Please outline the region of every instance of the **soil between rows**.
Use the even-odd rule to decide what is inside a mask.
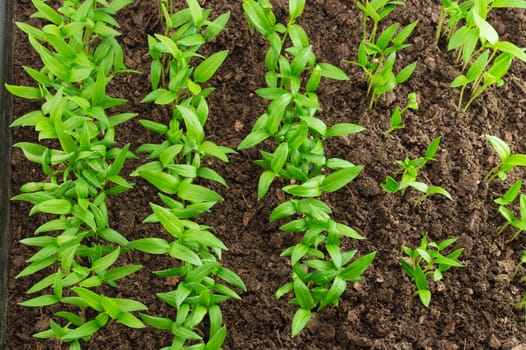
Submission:
[[[350,82],[324,82],[319,89],[320,115],[328,125],[340,122],[360,123],[367,129],[360,134],[328,141],[327,155],[366,165],[361,175],[347,187],[326,197],[336,219],[358,229],[367,240],[346,242],[346,247],[358,249],[361,255],[376,250],[378,255],[361,282],[349,286],[338,308],[331,307],[317,314],[303,333],[292,339],[289,334],[294,307],[274,298],[274,291],[290,277],[290,265],[279,254],[299,237],[278,231],[278,224],[268,224],[269,213],[284,198],[277,183],[262,201],[255,200],[260,169],[252,162],[260,156],[255,148],[232,156],[229,164],[211,163],[226,180],[230,188],[214,187],[225,199],[199,220],[210,225],[229,248],[222,262],[242,276],[248,288],[241,301],[228,302],[222,307],[229,334],[224,349],[526,349],[524,313],[513,311],[526,289],[512,273],[526,246],[524,236],[508,244],[508,236],[495,235],[502,221],[493,202],[522,172],[517,171],[504,183],[487,184],[481,180],[498,159],[485,140],[485,134],[497,135],[510,144],[515,152],[526,153],[525,120],[526,65],[515,61],[503,87],[485,93],[466,114],[455,111],[457,92],[448,85],[458,72],[441,41],[438,48],[432,43],[439,12],[438,2],[412,0],[392,13],[390,20],[406,25],[415,20],[420,21],[411,39],[413,46],[401,52],[400,63],[419,62],[413,77],[370,111],[360,71],[343,60],[354,59],[361,34],[361,16],[353,0],[311,0],[299,22],[308,34],[318,59],[343,67],[351,76]],[[205,48],[211,52],[227,48],[231,54],[210,84],[217,88],[209,100],[210,116],[205,132],[212,141],[235,148],[266,107],[253,90],[264,86],[266,40],[249,34],[238,0],[201,1],[217,15],[231,10],[229,28]],[[127,65],[145,74],[117,76],[108,94],[130,100],[124,107],[141,115],[117,131],[116,139],[134,149],[154,139],[138,123],[139,117],[166,121],[165,110],[138,102],[149,92],[146,36],[159,31],[160,25],[153,1],[142,0],[126,8],[119,17]],[[31,334],[45,329],[56,308],[31,309],[17,306],[34,281],[30,278],[14,279],[34,251],[18,243],[46,219],[40,216],[27,217],[30,205],[13,201],[11,216],[13,239],[11,249],[6,349],[62,349],[59,343],[34,339]],[[444,282],[434,286],[431,304],[427,310],[412,295],[414,287],[397,262],[404,245],[416,246],[425,232],[435,241],[454,236],[459,237],[456,247],[466,248],[462,258],[467,267],[446,272]],[[420,156],[433,138],[440,135],[442,140],[436,160],[421,172],[429,182],[446,188],[456,199],[452,202],[434,196],[413,209],[414,195],[387,194],[377,185],[396,170],[395,160]],[[149,272],[171,266],[171,259],[131,252],[124,262],[143,264],[144,269],[121,282],[119,290],[105,288],[106,295],[134,298],[148,305],[152,313],[173,316],[173,311],[155,297],[155,293],[174,287],[169,280],[157,278]],[[158,200],[150,185],[136,178],[136,188],[111,200],[111,226],[131,239],[157,235],[159,227],[140,223],[149,213],[149,202]],[[157,349],[170,343],[170,335],[150,329],[132,330],[114,323],[94,336],[85,349]],[[502,37],[526,48],[526,12],[517,10],[497,10],[491,21]],[[383,140],[393,106],[405,103],[405,96],[413,90],[419,94],[420,110],[405,115],[406,128]],[[23,158],[21,151],[12,150],[12,191],[15,195],[22,184],[42,178],[41,170]],[[21,68],[39,63],[23,34],[16,30],[15,84],[32,84]],[[33,10],[30,0],[17,0],[16,21],[27,21]],[[32,130],[13,129],[13,142],[37,140]],[[15,117],[39,107],[37,103],[16,100]],[[284,1],[275,1],[278,17],[285,19]],[[130,173],[139,163],[129,162],[124,173]],[[271,150],[271,143],[261,148]]]

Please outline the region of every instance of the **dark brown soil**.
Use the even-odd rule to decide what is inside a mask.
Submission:
[[[330,140],[326,152],[365,166],[364,172],[351,185],[327,197],[338,221],[349,223],[367,237],[365,241],[346,243],[363,253],[378,251],[374,264],[365,272],[363,281],[349,286],[338,308],[330,307],[316,315],[301,336],[290,338],[290,324],[294,310],[286,301],[274,299],[274,291],[290,277],[289,264],[278,255],[298,237],[280,232],[275,224],[268,224],[269,213],[279,202],[277,184],[261,202],[256,200],[257,179],[261,170],[251,162],[258,158],[258,150],[254,149],[232,156],[229,164],[212,164],[229,182],[229,189],[215,188],[226,199],[200,220],[212,226],[230,250],[224,254],[223,263],[241,275],[248,288],[241,301],[230,301],[222,307],[229,334],[224,349],[526,349],[526,332],[523,313],[513,311],[526,289],[512,273],[526,246],[524,236],[508,244],[509,236],[495,234],[502,221],[493,202],[523,172],[515,171],[506,183],[496,182],[489,185],[481,180],[498,159],[485,140],[485,134],[497,135],[510,144],[515,152],[526,153],[526,65],[515,61],[503,87],[489,90],[465,113],[456,112],[457,91],[450,89],[449,83],[459,71],[440,42],[440,49],[432,43],[439,13],[438,1],[408,0],[407,5],[394,11],[389,19],[405,25],[417,19],[421,20],[411,39],[415,44],[402,52],[399,59],[403,65],[418,59],[415,75],[375,108],[369,111],[360,71],[343,60],[355,58],[361,35],[361,16],[353,0],[310,0],[300,22],[308,34],[319,59],[342,67],[352,76],[349,82],[324,82],[318,91],[323,110],[320,115],[330,125],[339,122],[355,122],[368,129],[359,135]],[[251,37],[242,14],[240,0],[200,1],[218,15],[229,9],[232,13],[228,29],[206,48],[211,52],[227,48],[231,54],[210,85],[218,88],[210,97],[210,117],[206,131],[212,141],[236,148],[266,106],[252,91],[264,85],[264,55],[267,43],[258,35]],[[30,205],[14,201],[11,214],[13,242],[11,249],[8,316],[6,349],[61,349],[60,344],[33,339],[30,335],[47,327],[54,308],[32,309],[16,306],[26,298],[25,292],[33,282],[29,278],[13,279],[23,269],[32,250],[18,243],[21,238],[31,236],[43,217],[27,217]],[[123,75],[114,80],[110,94],[129,99],[126,109],[140,113],[140,117],[163,119],[162,110],[137,102],[148,93],[146,35],[160,30],[154,1],[141,0],[125,9],[119,18],[123,35],[121,40],[129,66],[145,73],[141,75]],[[403,245],[416,246],[425,232],[435,241],[454,236],[459,237],[456,246],[465,248],[462,260],[467,267],[448,271],[443,282],[435,286],[430,307],[425,309],[413,295],[414,286],[398,265]],[[378,185],[396,170],[396,159],[421,156],[432,139],[440,135],[442,140],[436,161],[426,167],[422,173],[429,182],[445,187],[455,198],[453,202],[433,196],[413,209],[414,193],[388,195]],[[173,316],[172,311],[155,298],[155,293],[174,287],[149,272],[171,265],[171,260],[135,253],[128,256],[129,262],[143,264],[145,268],[122,282],[119,290],[104,291],[147,303],[152,313]],[[157,227],[140,223],[149,212],[148,202],[157,200],[150,186],[139,179],[135,188],[110,202],[112,227],[132,239],[156,234]],[[170,343],[170,335],[150,329],[132,330],[113,323],[93,337],[86,349],[157,349]],[[495,10],[492,22],[503,38],[526,48],[526,12],[517,10]],[[385,141],[382,134],[388,127],[390,111],[412,91],[418,92],[421,108],[405,115],[406,129],[396,131]],[[42,178],[41,171],[23,158],[20,151],[12,150],[12,192],[16,194],[23,183]],[[24,35],[16,31],[15,84],[30,84],[20,66],[38,63]],[[142,143],[151,142],[151,135],[141,128],[137,118],[118,131],[117,139],[135,149]],[[30,0],[18,0],[16,18],[25,22],[33,11]],[[32,131],[13,129],[14,142],[35,140]],[[15,115],[19,116],[39,105],[16,100]],[[283,17],[287,11],[276,0],[277,13]],[[129,162],[126,171],[131,172],[138,163]]]

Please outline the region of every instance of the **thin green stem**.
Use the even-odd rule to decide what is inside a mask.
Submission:
[[[435,39],[437,46],[440,39],[442,28],[445,20],[446,14],[446,12],[444,6],[441,7],[441,8],[439,21],[437,27],[435,35]]]

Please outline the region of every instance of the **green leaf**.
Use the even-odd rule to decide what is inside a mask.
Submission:
[[[52,8],[40,0],[32,0],[32,2],[35,7],[35,8],[39,11],[31,16],[45,19],[49,21],[58,26],[62,24],[63,21],[61,15],[58,13]]]
[[[215,332],[213,334],[208,341],[206,345],[205,350],[213,350],[220,349],[223,344],[226,337],[227,331],[225,326],[224,326],[220,328]]]
[[[526,8],[526,0],[494,0],[492,4],[493,9],[494,8]]]
[[[29,214],[30,215],[41,212],[45,213],[61,215],[65,215],[71,213],[72,208],[71,204],[68,200],[64,199],[50,199],[37,204],[32,208]]]
[[[260,200],[263,198],[268,191],[276,175],[273,171],[267,170],[261,174],[261,175],[259,179],[258,186],[258,190],[257,199]]]
[[[119,267],[107,271],[106,273],[105,271],[104,278],[103,276],[104,281],[115,281],[134,273],[142,268],[142,265],[127,265]]]
[[[304,9],[305,5],[305,0],[289,0],[289,6],[290,20],[292,21],[297,18],[300,17]]]
[[[8,91],[15,96],[27,99],[39,99],[43,98],[41,89],[39,88],[11,85],[6,83],[5,86]]]
[[[428,160],[434,160],[434,157],[437,151],[441,140],[441,136],[440,136],[436,138],[435,138],[428,147],[425,153],[424,158]]]
[[[283,95],[288,93],[288,91],[284,89],[275,87],[273,88],[264,88],[258,89],[255,91],[258,96],[265,99],[266,100],[274,100],[281,97]]]
[[[414,276],[417,289],[420,290],[424,290],[428,289],[428,285],[426,277],[424,272],[420,265],[415,265],[415,276]]]
[[[110,298],[103,296],[101,296],[100,300],[103,308],[108,314],[112,319],[117,319],[122,314],[122,310],[119,305],[115,301]]]
[[[213,21],[209,23],[205,30],[205,38],[208,40],[218,35],[224,28],[229,20],[230,16],[230,12],[226,12],[219,16]]]
[[[104,256],[93,262],[91,269],[96,272],[100,273],[106,270],[112,265],[113,265],[118,258],[120,254],[120,247],[118,247],[115,249],[110,253]]]
[[[177,194],[182,200],[187,200],[193,203],[208,202],[216,202],[224,200],[220,195],[213,191],[205,187],[198,185],[193,184],[186,182],[182,182],[179,187]]]
[[[310,310],[314,307],[315,303],[313,298],[308,288],[302,280],[298,277],[295,277],[293,283],[294,287],[294,291],[296,299],[301,308]]]
[[[402,69],[396,76],[396,82],[397,84],[401,84],[408,80],[411,76],[415,69],[417,64],[417,62],[415,61]]]
[[[204,136],[204,132],[203,127],[200,122],[196,114],[191,108],[185,107],[181,105],[177,105],[177,109],[181,114],[185,122],[186,127],[188,136],[197,144],[199,145],[203,142]]]
[[[321,68],[321,76],[331,79],[336,80],[349,80],[348,76],[344,71],[337,67],[331,64],[327,63],[319,63],[319,67]]]
[[[192,18],[195,24],[200,24],[203,19],[203,10],[200,6],[197,0],[186,0],[187,3],[191,13]]]
[[[200,230],[187,230],[183,237],[184,241],[187,241],[200,244],[201,246],[226,250],[227,248],[223,242],[218,238],[208,231]]]
[[[44,161],[43,154],[46,152],[47,148],[39,144],[27,142],[18,142],[12,146],[19,148],[23,151],[25,157],[32,162],[43,165]]]
[[[228,187],[227,183],[226,182],[222,176],[220,175],[214,170],[210,168],[204,167],[200,167],[197,171],[197,176],[200,177],[210,180],[215,181],[221,184],[226,187]]]
[[[435,194],[439,194],[449,199],[449,200],[453,200],[453,199],[449,192],[443,188],[439,186],[430,186],[425,193],[427,194],[425,195]]]
[[[139,123],[144,127],[149,130],[159,134],[162,135],[166,134],[167,130],[168,132],[168,128],[166,125],[149,120],[140,120]]]
[[[229,269],[224,267],[220,267],[217,273],[217,276],[226,282],[244,291],[248,290],[247,289],[242,279],[233,271]]]
[[[276,298],[279,299],[285,295],[289,293],[293,290],[293,283],[291,282],[289,282],[283,285],[279,288],[278,289],[275,294]]]
[[[331,210],[328,205],[321,201],[316,199],[309,198],[305,198],[298,201],[296,207],[298,211],[304,213],[307,217],[311,217],[315,220],[324,222],[328,220]]]
[[[341,278],[337,276],[334,280],[332,285],[322,301],[321,302],[319,308],[318,306],[318,310],[320,310],[331,304],[337,304],[340,297],[344,292],[346,288],[346,281]]]
[[[484,70],[488,62],[489,56],[489,50],[485,50],[473,63],[469,69],[466,75],[467,80],[470,82],[474,81],[479,77],[480,77]],[[454,87],[453,84],[455,82],[454,80],[451,84],[452,87]]]
[[[363,166],[355,166],[348,168],[344,168],[332,173],[325,178],[321,185],[322,190],[329,192],[334,192],[346,185],[359,175],[363,168]]]
[[[319,65],[316,65],[312,70],[308,81],[305,89],[307,93],[314,92],[318,87],[320,83],[321,77],[321,69]]]
[[[272,212],[269,219],[271,223],[272,222],[278,220],[282,218],[294,215],[296,212],[296,208],[293,202],[292,201],[289,201],[282,203],[275,208]]]
[[[129,248],[139,250],[146,253],[151,254],[167,254],[170,248],[170,244],[166,240],[158,238],[144,238],[132,241],[128,245]]]
[[[332,126],[328,129],[326,133],[326,137],[331,137],[348,135],[357,133],[366,130],[361,125],[349,123],[340,123]]]
[[[262,35],[267,36],[274,32],[273,25],[267,17],[264,10],[260,4],[254,0],[243,0],[243,8],[245,15],[248,19],[251,24],[255,27],[257,31],[261,33]]]
[[[496,30],[485,20],[475,11],[472,11],[473,18],[475,23],[479,30],[480,36],[486,40],[492,45],[495,45],[499,39],[499,36]]]
[[[144,328],[145,326],[137,317],[132,314],[128,312],[122,312],[118,318],[117,317],[118,322],[128,327],[137,329]]]
[[[88,289],[79,287],[74,287],[76,288],[72,288],[73,292],[79,296],[81,300],[95,310],[99,312],[101,312],[104,310],[101,304],[101,296],[94,292]]]
[[[177,241],[172,243],[168,252],[170,256],[180,260],[185,261],[197,266],[201,266],[202,264],[201,260],[197,254],[187,247]]]
[[[425,307],[428,307],[430,303],[431,298],[431,294],[430,290],[424,289],[422,290],[418,290],[418,295],[420,299],[420,300]]]
[[[409,263],[403,258],[400,258],[399,261],[404,271],[413,279],[414,279],[414,270],[413,266]]]
[[[521,48],[510,42],[506,41],[498,41],[495,45],[494,47],[502,52],[510,54],[515,57],[518,58],[524,62],[526,62],[526,56],[525,49]],[[525,3],[526,5],[526,0],[521,0]]]
[[[57,261],[57,257],[51,256],[42,260],[36,261],[32,263],[21,271],[16,277],[17,278],[18,278],[30,275],[35,273],[51,265]]]
[[[228,54],[228,50],[224,50],[213,54],[202,62],[195,68],[194,75],[194,81],[197,83],[202,83],[208,81],[215,73],[222,64],[226,58]]]
[[[282,142],[277,148],[272,157],[271,164],[271,169],[275,174],[279,174],[285,164],[286,161],[288,156],[288,145],[286,142]]]
[[[92,336],[94,334],[98,331],[101,327],[96,320],[92,320],[87,322],[81,326],[75,329],[70,331],[62,337],[62,340],[66,342],[70,342],[74,340]]]
[[[511,155],[511,151],[508,145],[501,139],[495,136],[490,135],[486,135],[486,138],[501,160],[501,161],[505,161]]]
[[[149,203],[155,215],[159,220],[162,225],[173,237],[180,238],[184,230],[183,224],[175,214],[169,210],[153,203]]]
[[[200,148],[200,152],[201,152],[208,156],[212,156],[217,158],[221,160],[226,163],[230,161],[229,160],[227,154],[228,153],[235,153],[235,151],[223,146],[219,146],[209,141],[205,141],[201,144]]]
[[[293,247],[291,257],[291,265],[296,265],[305,255],[309,250],[310,248],[304,244],[303,243],[299,243]]]
[[[171,319],[167,318],[163,318],[149,315],[140,313],[140,315],[143,320],[151,326],[157,329],[162,330],[169,330],[172,328],[173,322]]]
[[[417,20],[400,30],[396,37],[393,39],[393,43],[397,45],[402,45],[413,31],[417,24],[418,24],[419,20]]]
[[[292,323],[292,337],[293,337],[299,334],[305,327],[308,323],[310,319],[312,314],[310,309],[299,308],[295,313]]]
[[[171,166],[169,164],[174,162],[175,161],[175,157],[182,151],[183,147],[183,145],[179,144],[175,144],[168,147],[161,151],[159,155],[159,159],[163,167]],[[159,150],[155,150],[154,153],[158,151]],[[152,156],[153,158],[153,152],[152,154],[151,158]],[[178,175],[182,175],[180,174],[178,173]]]
[[[251,148],[260,143],[266,139],[270,136],[270,134],[267,130],[261,129],[253,131],[245,137],[239,145],[238,148],[240,150]]]
[[[372,252],[357,259],[344,269],[340,272],[339,276],[346,281],[360,281],[362,275],[372,262],[376,256],[376,252]]]
[[[59,302],[58,297],[54,295],[43,295],[38,297],[37,297],[18,303],[19,305],[27,307],[41,307],[55,304],[55,303]]]
[[[281,226],[280,227],[279,229],[284,232],[301,232],[307,229],[307,224],[305,219],[297,219],[299,220],[294,220],[285,224]]]
[[[128,155],[130,144],[128,144],[123,148],[121,149],[108,171],[107,176],[110,177],[110,176],[117,175],[121,170]]]
[[[173,175],[159,171],[143,170],[138,173],[142,177],[161,191],[168,194],[174,194],[178,193],[179,187],[181,182],[179,178]]]
[[[500,198],[495,199],[494,202],[500,205],[506,205],[512,203],[516,198],[519,194],[521,189],[522,183],[522,179],[518,179],[508,190],[504,195]]]
[[[322,192],[320,185],[315,186],[310,184],[303,184],[301,185],[290,185],[283,187],[283,191],[292,195],[300,197],[309,197],[311,198],[320,196]]]

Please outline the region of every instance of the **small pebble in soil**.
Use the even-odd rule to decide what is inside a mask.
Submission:
[[[493,334],[491,334],[488,340],[488,346],[493,349],[497,349],[501,347],[501,341]]]

